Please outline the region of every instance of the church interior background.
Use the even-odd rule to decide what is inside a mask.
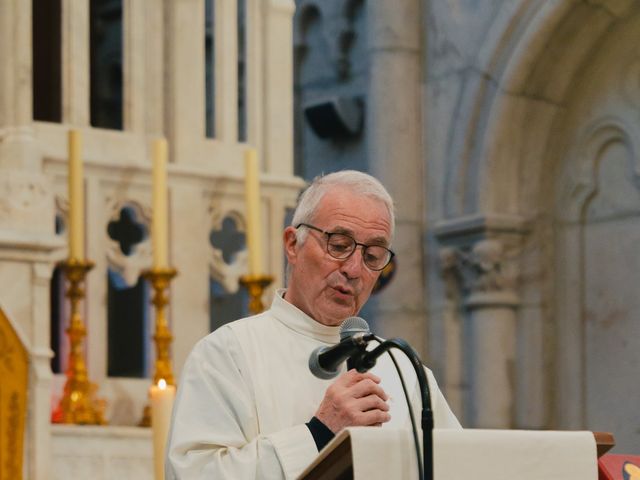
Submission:
[[[168,290],[167,318],[173,337],[169,356],[176,378],[193,343],[220,325],[248,314],[248,294],[239,279],[248,272],[243,158],[248,147],[256,150],[260,166],[260,218],[265,272],[274,278],[262,297],[266,304],[285,280],[281,235],[305,181],[323,172],[353,168],[373,173],[387,186],[397,203],[396,262],[362,313],[379,335],[407,338],[435,374],[455,413],[465,427],[613,431],[619,452],[636,453],[640,444],[639,398],[640,342],[640,256],[635,253],[640,228],[640,4],[633,0],[296,0],[0,0],[0,339],[0,370],[7,381],[0,385],[0,449],[14,459],[1,464],[2,478],[153,478],[151,429],[137,426],[147,403],[155,359],[153,291],[144,273],[152,264],[152,141],[164,136],[169,146],[168,185],[169,265],[178,271]],[[81,426],[54,422],[71,350],[66,332],[70,316],[63,263],[69,256],[68,133],[72,128],[82,134],[85,252],[94,265],[87,275],[80,312],[88,331],[83,345],[88,375],[103,406],[106,425]]]

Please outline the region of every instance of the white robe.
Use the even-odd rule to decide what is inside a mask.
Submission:
[[[318,346],[334,344],[339,341],[339,327],[331,327],[320,324],[282,298],[283,291],[279,291],[269,311],[227,324],[198,342],[189,356],[182,371],[168,441],[166,479],[194,480],[198,479],[235,480],[296,478],[318,453],[313,437],[305,424],[312,418],[332,380],[321,380],[311,374],[308,367],[309,354]],[[383,426],[410,426],[408,411],[399,380],[388,355],[383,355],[371,371],[382,378],[381,386],[389,396],[391,420]],[[444,399],[431,372],[427,370],[436,428],[461,428],[459,423]],[[394,354],[401,366],[408,390],[413,395],[413,411],[420,412],[421,406],[417,379],[410,364],[400,351]],[[420,417],[418,412],[416,419],[419,425]]]

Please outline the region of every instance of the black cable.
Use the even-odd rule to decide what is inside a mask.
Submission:
[[[399,377],[409,412],[416,454],[419,477],[420,480],[424,479],[422,456],[420,452],[420,446],[415,418],[409,394],[400,368],[391,350],[387,351],[394,365]],[[376,336],[375,340],[381,344],[384,340]]]
[[[416,374],[420,388],[422,404],[422,410],[421,423],[423,434],[423,452],[424,480],[433,480],[433,432],[434,422],[427,376],[423,365],[415,351],[405,340],[398,338],[383,341],[380,345],[356,359],[358,372],[365,372],[374,366],[378,357],[392,348],[396,348],[402,351],[410,361]]]

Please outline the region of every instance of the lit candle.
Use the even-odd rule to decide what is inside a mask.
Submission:
[[[153,431],[154,464],[155,480],[164,480],[164,462],[166,446],[175,394],[175,386],[167,385],[165,380],[161,379],[158,384],[150,386],[151,408],[151,423]]]
[[[153,257],[153,268],[168,268],[168,219],[167,196],[167,143],[165,139],[157,139],[153,141],[152,153],[153,165],[152,176],[153,192],[152,190],[153,204],[152,231]]]
[[[81,155],[81,133],[77,130],[70,130],[68,134],[68,187],[69,209],[69,227],[68,231],[69,251],[69,255],[70,259],[79,260],[84,260],[84,188],[83,167]]]
[[[245,185],[246,207],[246,236],[249,255],[249,273],[252,275],[259,275],[263,273],[262,268],[262,263],[260,209],[260,191],[257,155],[255,149],[248,149],[245,154]]]

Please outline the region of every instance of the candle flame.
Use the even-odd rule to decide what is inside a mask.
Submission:
[[[158,387],[163,390],[167,388],[167,381],[166,383],[165,379],[160,379],[158,382]]]

